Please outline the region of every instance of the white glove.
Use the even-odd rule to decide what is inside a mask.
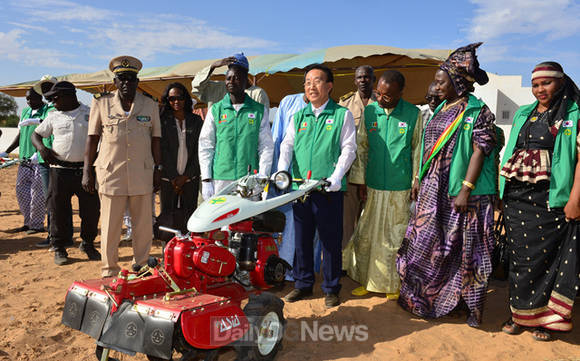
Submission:
[[[29,159],[32,164],[38,164],[38,154],[37,152],[33,154]]]
[[[342,183],[340,179],[339,180],[332,178],[334,177],[330,177],[326,180],[331,183],[330,184],[329,186],[326,186],[326,191],[329,192],[335,192],[341,190],[342,186]]]
[[[6,152],[1,152],[0,154],[0,158],[8,158],[9,154]]]
[[[210,198],[214,195],[214,188],[213,181],[202,181],[202,196],[204,200],[206,200]]]

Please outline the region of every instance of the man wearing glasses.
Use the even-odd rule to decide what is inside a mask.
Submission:
[[[419,107],[422,115],[422,119],[423,127],[425,126],[427,121],[431,118],[436,108],[441,104],[442,100],[437,93],[435,89],[435,84],[433,81],[429,86],[425,99],[428,103],[420,106]]]
[[[360,161],[351,171],[351,175],[359,186],[360,192],[367,200],[364,211],[355,229],[353,236],[343,253],[344,268],[350,278],[361,284],[350,293],[356,296],[362,296],[372,292],[386,294],[387,299],[394,300],[398,298],[400,285],[399,276],[396,269],[396,255],[404,237],[410,216],[411,190],[413,180],[419,169],[422,131],[422,119],[418,107],[402,99],[405,82],[404,76],[397,70],[387,70],[381,76],[377,84],[376,95],[377,101],[370,104],[364,109],[363,131],[359,132],[357,154]]]
[[[142,266],[147,262],[152,241],[152,193],[158,190],[161,178],[161,153],[160,146],[161,130],[158,106],[156,102],[137,91],[138,80],[137,75],[143,64],[139,60],[130,56],[120,56],[111,60],[109,68],[115,75],[114,81],[117,91],[96,97],[93,101],[89,119],[88,141],[86,145],[82,186],[89,192],[95,192],[95,176],[101,203],[101,246],[103,262],[102,277],[116,276],[120,269],[118,265],[118,246],[121,234],[121,225],[124,211],[128,207],[132,216],[134,263]],[[97,147],[100,140],[100,150],[97,156]]]
[[[356,130],[352,113],[346,108],[340,106],[330,99],[330,93],[333,87],[333,75],[330,69],[320,64],[315,64],[308,68],[305,74],[304,90],[310,104],[295,114],[290,122],[281,146],[277,170],[287,170],[292,166],[293,178],[306,178],[310,170],[312,179],[326,179],[330,183],[326,189],[328,193],[314,192],[303,202],[298,202],[293,205],[296,249],[293,273],[296,288],[285,297],[286,302],[294,302],[311,296],[314,283],[313,244],[315,230],[318,231],[322,247],[324,260],[322,269],[324,278],[321,288],[325,294],[325,304],[328,309],[339,305],[340,278],[342,274],[342,259],[341,252],[343,213],[343,193],[346,189],[346,174],[356,156]]]

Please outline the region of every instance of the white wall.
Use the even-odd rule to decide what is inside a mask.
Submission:
[[[489,81],[486,85],[482,86],[475,84],[475,88],[474,95],[484,101],[496,117],[496,123],[504,132],[506,144],[509,137],[512,123],[515,112],[519,107],[528,104],[533,103],[535,100],[530,87],[522,87],[522,76],[499,75],[488,73]],[[503,156],[503,149],[500,155]]]
[[[4,152],[12,142],[17,134],[18,134],[18,128],[14,127],[15,128],[0,127],[0,129],[2,132],[2,136],[0,136],[0,152]],[[15,154],[18,154],[18,148],[17,148],[11,153]]]
[[[489,81],[486,85],[482,86],[475,84],[475,88],[474,95],[482,99],[496,116],[496,123],[499,125],[507,125],[512,123],[513,115],[518,108],[523,105],[533,103],[535,100],[530,87],[522,87],[522,77],[510,75],[499,75],[488,73]]]

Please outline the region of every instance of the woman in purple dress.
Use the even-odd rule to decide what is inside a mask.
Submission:
[[[402,245],[398,253],[397,266],[401,281],[399,304],[407,310],[421,317],[435,318],[448,314],[463,300],[469,309],[468,324],[476,328],[481,322],[483,305],[489,277],[492,270],[491,255],[493,248],[493,223],[494,201],[497,191],[496,134],[495,117],[484,103],[469,93],[474,90],[473,83],[485,84],[488,80],[487,74],[480,67],[474,52],[481,42],[457,49],[440,67],[435,76],[436,91],[443,102],[435,111],[424,130],[421,169],[415,180],[411,196],[416,202],[415,212],[411,219]]]

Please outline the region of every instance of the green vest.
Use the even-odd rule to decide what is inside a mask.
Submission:
[[[52,144],[54,139],[54,135],[49,136],[51,137],[41,139],[46,148],[52,148]],[[56,109],[52,103],[49,103],[47,106],[48,108],[46,112],[47,113],[44,118],[46,118],[46,115],[50,112]],[[38,157],[39,163],[45,163],[44,159],[41,157],[40,153],[38,153]]]
[[[216,141],[213,165],[213,178],[219,180],[235,180],[247,174],[249,164],[252,170],[259,170],[259,156],[258,152],[260,125],[264,114],[264,105],[252,100],[248,95],[244,95],[244,103],[237,113],[231,103],[230,94],[226,95],[220,102],[214,104],[211,109],[216,129]]]
[[[32,124],[30,125],[22,126],[19,130],[20,135],[19,138],[19,159],[28,159],[34,155],[37,151],[33,145],[31,139],[31,135],[39,124]],[[21,121],[32,118],[32,115],[34,111],[34,118],[40,121],[45,119],[49,111],[53,110],[55,107],[44,104],[43,106],[35,111],[28,107],[24,108],[21,115]],[[43,140],[44,145],[52,145],[52,136],[47,142]],[[45,163],[39,153],[38,156],[38,163]]]
[[[374,102],[365,107],[364,114],[365,125],[368,137],[369,148],[366,172],[366,184],[373,189],[393,191],[407,190],[411,188],[413,176],[412,171],[413,166],[412,157],[412,139],[419,110],[416,106],[401,99],[393,111],[388,116],[384,109],[380,107],[378,103]]]
[[[568,201],[574,180],[573,173],[576,167],[577,161],[576,139],[578,132],[578,120],[580,117],[580,111],[578,105],[574,102],[569,102],[567,108],[567,116],[564,121],[559,130],[555,140],[554,150],[551,162],[551,173],[549,193],[549,206],[555,208],[564,207]],[[515,148],[520,130],[527,120],[532,111],[537,107],[538,101],[534,103],[520,107],[515,114],[509,140],[502,161],[502,167],[511,157]],[[503,198],[505,186],[506,178],[502,175],[500,178],[500,197]]]
[[[457,196],[462,186],[473,151],[472,138],[473,127],[485,103],[470,94],[465,112],[457,129],[457,140],[453,151],[450,169],[448,194],[451,196]],[[488,195],[497,193],[497,169],[495,160],[497,148],[485,157],[480,175],[475,185],[475,189],[471,191],[471,195]],[[434,113],[425,126],[424,134],[426,130],[429,123],[447,102],[445,101],[438,106]],[[424,135],[423,136],[421,155],[421,164],[423,164],[424,144]]]
[[[340,138],[347,108],[338,105],[330,98],[325,108],[316,119],[310,104],[306,107],[294,114],[294,120],[295,136],[293,152],[293,160],[292,169],[293,177],[297,179],[305,179],[309,170],[312,172],[311,179],[320,179],[330,177],[334,171],[339,157],[341,153],[341,142]],[[342,191],[346,191],[346,177],[342,178]],[[294,183],[293,187],[298,188]]]

